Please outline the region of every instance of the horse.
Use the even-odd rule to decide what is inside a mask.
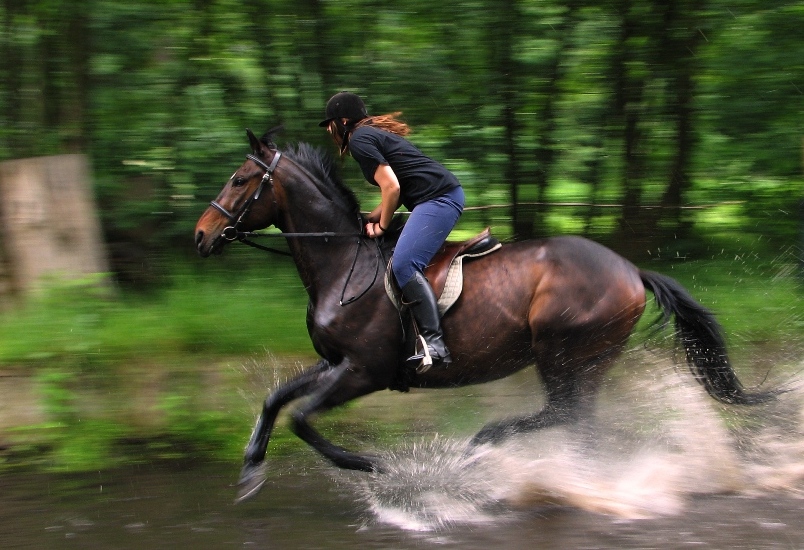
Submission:
[[[505,243],[496,252],[467,261],[463,266],[464,288],[454,305],[443,315],[442,324],[454,362],[445,368],[416,369],[405,363],[415,347],[410,322],[389,299],[383,280],[402,220],[398,214],[386,236],[371,240],[363,231],[366,219],[353,192],[341,180],[331,155],[303,143],[278,149],[269,133],[259,139],[247,129],[251,152],[198,220],[195,230],[196,249],[203,258],[221,252],[227,244],[238,240],[261,247],[247,238],[256,230],[273,226],[281,231],[309,298],[306,321],[309,335],[320,360],[268,394],[245,451],[239,482],[238,501],[255,495],[265,481],[265,455],[279,410],[297,399],[306,398],[291,414],[291,431],[337,467],[370,472],[383,470],[380,458],[347,450],[323,437],[311,423],[315,416],[357,398],[383,389],[448,388],[494,381],[534,364],[546,394],[544,406],[536,413],[490,422],[469,441],[469,448],[498,443],[515,434],[578,421],[589,413],[606,372],[618,358],[646,307],[646,291],[652,292],[662,314],[656,322],[674,321],[676,340],[684,350],[690,371],[712,397],[727,404],[756,404],[772,398],[774,391],[746,391],[729,363],[722,330],[712,313],[698,303],[680,283],[665,275],[641,269],[605,246],[578,236],[562,236]]]

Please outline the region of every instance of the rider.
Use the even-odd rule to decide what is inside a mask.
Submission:
[[[461,215],[464,204],[464,192],[457,178],[441,164],[427,157],[404,137],[410,133],[410,128],[398,118],[401,112],[369,117],[364,103],[358,95],[345,91],[335,95],[326,103],[325,118],[319,125],[326,128],[344,156],[348,152],[358,163],[366,180],[381,189],[381,203],[369,214],[365,232],[370,238],[381,237],[388,228],[394,214],[401,203],[410,211],[410,216],[401,233],[394,252],[392,266],[393,274],[412,313],[433,361],[433,365],[447,365],[453,361],[445,344],[435,294],[422,272],[441,247]],[[422,361],[425,355],[424,351],[409,358],[408,361]]]

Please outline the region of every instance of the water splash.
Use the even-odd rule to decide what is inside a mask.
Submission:
[[[629,461],[609,462],[592,455],[574,443],[569,431],[555,430],[548,435],[521,437],[499,446],[482,448],[467,458],[463,456],[466,442],[439,439],[400,450],[388,457],[389,470],[363,483],[361,493],[377,522],[415,531],[438,531],[457,524],[484,524],[516,518],[520,514],[542,508],[569,506],[597,513],[632,519],[676,513],[682,509],[682,498],[679,488],[684,469],[669,456],[656,452],[644,452]]]
[[[376,522],[412,531],[438,532],[458,524],[480,524],[505,521],[523,513],[567,507],[629,520],[679,514],[694,495],[727,493],[748,496],[777,491],[804,497],[804,392],[786,394],[774,406],[738,410],[716,404],[688,377],[676,372],[668,362],[640,355],[641,365],[612,383],[603,396],[594,419],[580,427],[553,429],[516,437],[499,446],[484,446],[466,455],[468,440],[438,436],[402,446],[386,456],[386,471],[358,481],[358,492]]]
[[[382,522],[392,524],[412,531],[427,531],[457,524],[490,522],[496,520],[495,510],[498,506],[494,494],[492,462],[483,460],[481,455],[464,455],[465,442],[436,437],[433,441],[422,441],[388,455],[384,464],[386,469],[382,474],[375,474],[361,484],[360,492],[372,512]]]

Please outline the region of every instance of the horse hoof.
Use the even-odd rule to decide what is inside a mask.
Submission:
[[[240,478],[238,482],[238,491],[234,503],[238,504],[255,496],[266,482],[266,467],[264,462],[256,465],[248,464],[243,467]]]
[[[496,443],[495,438],[493,434],[483,433],[479,433],[474,436],[469,442],[467,446],[467,452],[475,452],[480,446],[492,444]]]
[[[371,460],[370,471],[371,473],[381,475],[387,473],[387,469],[382,466],[378,458],[372,456]]]
[[[377,457],[370,455],[353,455],[346,459],[334,461],[335,465],[342,468],[370,473],[383,473],[382,468]]]
[[[503,440],[512,436],[516,433],[513,429],[503,426],[495,426],[491,428],[486,428],[477,433],[470,441],[468,444],[468,451],[474,451],[479,447],[485,445],[495,445],[499,443]]]
[[[370,473],[380,474],[384,473],[384,469],[381,465],[381,459],[375,455],[367,454],[354,454],[344,452],[330,458],[331,462],[339,468]]]

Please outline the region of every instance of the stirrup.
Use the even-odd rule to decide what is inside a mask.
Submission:
[[[419,335],[418,338],[420,339],[423,349],[421,360],[420,364],[416,368],[417,374],[422,374],[428,371],[432,367],[433,363],[432,357],[429,350],[427,343],[422,335]],[[418,358],[418,354],[416,354],[410,358],[413,359]]]
[[[446,355],[442,356],[438,354],[438,349],[432,348],[435,353],[431,352],[431,348],[427,343],[425,339],[422,335],[418,335],[418,339],[422,347],[422,352],[415,354],[408,358],[407,362],[420,361],[416,368],[416,373],[421,374],[426,372],[435,365],[443,366],[447,366],[453,362],[448,350],[445,349]]]

